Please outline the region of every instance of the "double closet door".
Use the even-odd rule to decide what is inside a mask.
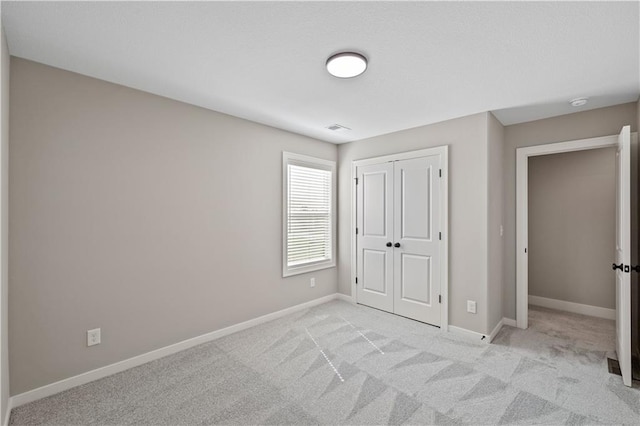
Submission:
[[[357,234],[356,243],[357,281],[356,290],[358,303],[438,326],[441,320],[440,288],[441,260],[441,187],[440,183],[441,155],[424,157],[359,166],[356,170],[357,176]]]

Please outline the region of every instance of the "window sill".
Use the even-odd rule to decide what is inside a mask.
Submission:
[[[326,262],[298,267],[290,268],[283,270],[283,278],[302,274],[336,267],[336,261],[332,261],[330,262]]]

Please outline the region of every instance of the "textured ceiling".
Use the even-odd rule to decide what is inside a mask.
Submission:
[[[359,139],[485,111],[494,111],[504,125],[636,100],[640,92],[639,2],[494,2],[24,2],[2,2],[2,16],[11,54],[302,134],[337,143]],[[328,55],[344,50],[357,50],[370,58],[368,72],[355,79],[337,79],[327,73],[324,66]],[[567,100],[583,96],[591,97],[587,107],[569,108]],[[353,130],[337,134],[324,128],[337,122]]]

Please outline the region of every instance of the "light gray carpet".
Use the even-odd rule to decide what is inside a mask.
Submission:
[[[11,424],[103,425],[284,424],[640,424],[640,390],[623,387],[621,377],[607,374],[606,353],[614,348],[614,322],[531,307],[530,328],[526,331],[505,326],[492,345],[472,341],[424,324],[365,307],[334,301],[226,337],[115,375],[15,409],[11,416]]]

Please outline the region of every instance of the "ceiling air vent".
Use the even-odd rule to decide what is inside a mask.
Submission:
[[[341,132],[351,130],[350,128],[338,124],[334,124],[327,127],[326,128],[332,131]]]

